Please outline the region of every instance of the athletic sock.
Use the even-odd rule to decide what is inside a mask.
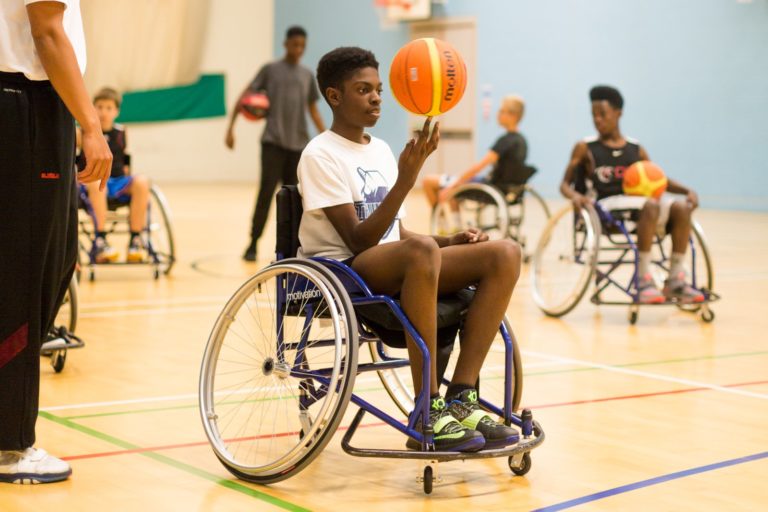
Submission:
[[[650,273],[651,255],[650,251],[646,252],[638,252],[638,277],[642,278]]]
[[[669,275],[675,277],[681,273],[685,273],[684,263],[685,255],[684,253],[678,253],[672,252],[670,259],[670,268]]]
[[[105,240],[106,238],[107,233],[104,231],[97,231],[95,235],[97,237],[95,238],[100,238]]]
[[[474,389],[474,386],[465,384],[457,384],[451,383],[448,387],[446,393],[446,401],[456,398],[459,394],[468,389]]]

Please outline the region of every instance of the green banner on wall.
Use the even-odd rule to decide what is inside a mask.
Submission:
[[[223,74],[201,75],[196,83],[184,86],[129,92],[124,94],[119,116],[116,121],[122,123],[155,122],[225,116],[226,112],[225,101],[225,79]]]

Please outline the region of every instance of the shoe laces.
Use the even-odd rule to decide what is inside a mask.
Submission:
[[[449,415],[454,420],[445,424],[439,432],[436,431],[435,434],[441,434],[446,433],[450,434],[460,432],[466,428],[457,421],[451,414],[449,410],[446,406],[444,398],[436,398],[432,400],[429,414],[430,422],[433,426],[441,419]]]

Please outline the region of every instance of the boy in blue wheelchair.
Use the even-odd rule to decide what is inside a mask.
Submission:
[[[317,77],[321,92],[334,114],[331,128],[315,137],[303,151],[298,169],[299,186],[304,210],[299,229],[300,257],[323,256],[343,261],[359,274],[373,292],[399,296],[402,308],[428,347],[431,362],[430,415],[436,451],[470,451],[514,445],[520,437],[516,430],[497,421],[479,406],[476,384],[480,370],[504,315],[520,272],[521,254],[519,246],[511,240],[488,241],[488,237],[476,229],[465,230],[450,237],[421,235],[407,230],[403,224],[405,213],[403,202],[414,185],[424,161],[437,147],[439,139],[438,123],[430,132],[431,119],[427,118],[421,131],[406,144],[398,160],[385,142],[367,133],[365,129],[375,126],[382,112],[382,86],[375,57],[371,52],[355,47],[342,47],[327,53],[318,64]],[[436,368],[436,305],[438,296],[458,291],[472,285],[476,286],[476,293],[467,313],[462,334],[461,351],[452,380],[443,398],[440,394]],[[415,392],[419,394],[421,386],[421,353],[408,336],[408,349]],[[407,447],[421,450],[421,444],[409,438]]]
[[[88,197],[92,207],[96,223],[94,245],[95,263],[114,263],[119,257],[118,252],[108,244],[105,228],[108,205],[108,201],[130,204],[130,236],[126,259],[130,263],[139,263],[146,260],[147,252],[140,234],[146,224],[146,216],[150,187],[148,179],[144,176],[131,174],[130,157],[126,150],[126,133],[123,126],[115,123],[120,108],[121,98],[118,92],[110,88],[103,88],[94,96],[94,105],[98,114],[103,134],[113,154],[111,174],[105,190],[99,190],[99,183],[90,183],[85,185]],[[84,153],[80,152],[77,158],[78,170],[84,169],[86,164]],[[78,148],[80,138],[78,130]]]
[[[575,208],[580,208],[593,200],[587,196],[586,180],[592,183],[598,204],[608,211],[627,210],[639,210],[636,225],[638,256],[637,281],[638,301],[642,304],[662,303],[673,299],[683,304],[701,303],[705,300],[704,294],[688,284],[684,263],[691,230],[691,213],[698,205],[698,196],[694,190],[669,178],[667,188],[669,192],[684,195],[683,199],[674,199],[667,194],[658,199],[623,195],[622,182],[624,170],[632,164],[641,160],[650,160],[647,151],[635,141],[624,137],[618,127],[623,107],[623,98],[618,90],[609,86],[595,86],[590,91],[593,121],[599,136],[581,141],[575,145],[560,186],[561,193],[572,202]],[[669,273],[662,290],[658,290],[651,273],[651,248],[657,232],[662,236],[669,233],[672,239],[672,250]]]

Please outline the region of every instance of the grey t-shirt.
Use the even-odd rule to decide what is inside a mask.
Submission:
[[[269,99],[270,105],[266,120],[266,126],[262,136],[262,142],[269,143],[288,149],[296,151],[301,151],[309,140],[306,116],[307,106],[317,101],[319,97],[315,79],[311,71],[303,66],[291,64],[282,59],[268,64],[262,67],[248,88],[254,91],[264,91]]]

